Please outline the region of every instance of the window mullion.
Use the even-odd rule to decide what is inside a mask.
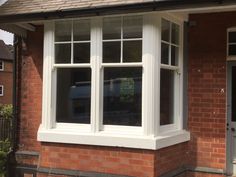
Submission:
[[[120,62],[123,63],[123,17],[121,17],[121,51],[120,58],[121,56]]]
[[[171,46],[172,38],[172,24],[170,21],[169,26],[170,24],[169,38],[169,45],[168,43],[169,47],[169,53],[168,58],[169,56],[168,60],[168,64],[171,65],[171,56],[172,50],[171,52],[172,48]]]
[[[91,129],[94,133],[99,131],[100,121],[100,95],[100,89],[101,75],[100,70],[101,62],[102,38],[102,25],[101,20],[100,18],[96,18],[91,20],[91,57],[91,61],[92,77],[91,81],[92,85],[91,94]]]
[[[158,21],[156,17],[154,15],[150,14],[149,15],[145,15],[143,21],[143,55],[143,78],[142,111],[142,123],[143,127],[144,135],[149,136],[155,136],[156,129],[158,125],[157,122],[157,117],[159,117],[155,114],[157,113],[159,108],[156,104],[156,99],[158,91],[156,91],[157,87],[158,69],[158,64],[157,60],[159,51],[158,53],[157,49],[161,46],[158,46],[159,37],[158,34],[158,30],[156,22]]]
[[[74,30],[72,29],[74,29],[73,25],[74,25],[73,21],[71,21],[72,25],[71,23],[71,64],[73,64],[74,54]]]
[[[54,23],[49,22],[45,22],[44,27],[44,46],[43,71],[43,86],[44,84],[43,91],[43,98],[42,103],[43,101],[42,114],[42,124],[45,129],[49,129],[52,128],[55,122],[55,117],[51,118],[53,116],[53,112],[51,112],[52,108],[54,108],[52,97],[52,89],[53,85],[52,80],[52,71],[54,60]]]

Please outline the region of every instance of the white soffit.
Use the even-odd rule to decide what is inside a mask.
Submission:
[[[0,29],[1,29],[5,31],[10,32],[17,35],[24,37],[28,36],[27,35],[27,30],[24,29],[16,25],[12,24],[0,24]]]

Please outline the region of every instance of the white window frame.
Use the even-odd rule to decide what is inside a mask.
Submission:
[[[4,61],[2,60],[0,60],[1,66],[0,64],[1,68],[0,66],[0,71],[4,71]]]
[[[0,96],[4,96],[4,86],[2,85],[0,85],[0,91],[1,89]]]
[[[102,63],[102,21],[103,17],[97,17],[91,18],[91,59],[89,64],[67,64],[62,66],[61,64],[54,64],[54,23],[50,21],[44,23],[44,43],[43,84],[42,121],[38,131],[38,141],[65,143],[81,144],[126,147],[132,148],[157,149],[190,140],[189,132],[183,130],[182,105],[182,92],[179,91],[180,103],[178,119],[174,127],[164,131],[160,125],[160,107],[159,93],[160,87],[160,74],[161,28],[161,18],[168,18],[180,25],[180,32],[182,35],[183,22],[164,13],[147,13],[143,14],[143,33],[142,62],[136,63]],[[142,88],[142,127],[102,125],[102,120],[103,84],[103,78],[102,69],[104,66],[115,67],[119,66],[124,67],[143,67]],[[91,88],[91,121],[90,125],[65,123],[56,123],[55,115],[56,99],[56,72],[55,67],[91,67],[92,71]],[[182,73],[182,36],[180,36],[180,67],[179,72]],[[182,77],[181,77],[179,89],[182,90]]]
[[[175,19],[170,15],[164,15],[166,16],[162,16],[162,19],[169,21],[171,24],[176,23],[179,27],[179,43],[178,45],[173,45],[175,46],[179,48],[178,57],[178,65],[176,66],[171,65],[171,51],[169,47],[169,64],[162,64],[160,58],[160,67],[161,69],[165,69],[175,71],[174,80],[174,108],[173,112],[174,112],[173,122],[172,124],[162,125],[160,126],[159,131],[160,134],[171,131],[175,130],[179,130],[183,129],[183,92],[182,94],[183,86],[183,37],[183,25],[179,20]],[[170,45],[168,46],[172,46],[173,44],[171,41],[171,34],[172,30],[170,28],[170,42],[160,41]],[[159,116],[160,118],[160,113]]]

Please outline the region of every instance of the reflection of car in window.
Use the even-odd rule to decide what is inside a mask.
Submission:
[[[109,117],[109,119],[116,119],[117,124],[123,124],[121,119],[125,119],[122,121],[127,121],[128,119],[132,119],[132,117],[136,117],[137,112],[141,112],[135,109],[142,107],[136,103],[141,103],[137,99],[141,99],[141,94],[142,80],[141,76],[136,78],[117,78],[104,81],[104,90],[103,94],[104,100],[104,104],[109,105],[107,110],[103,114],[104,117]],[[69,110],[70,108],[69,114],[71,118],[77,122],[86,123],[89,121],[89,117],[90,115],[88,109],[90,110],[90,103],[91,81],[85,81],[83,82],[77,82],[72,86],[70,87],[69,96]],[[114,122],[114,120],[111,121]]]
[[[69,116],[74,122],[74,119],[77,123],[77,121],[81,123],[89,123],[90,117],[90,102],[91,82],[89,81],[85,81],[83,82],[76,82],[75,85],[74,85],[70,87],[69,96]]]

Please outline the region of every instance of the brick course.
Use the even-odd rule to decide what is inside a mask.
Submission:
[[[188,83],[189,111],[188,126],[191,133],[191,141],[189,144],[189,150],[190,158],[189,163],[193,166],[199,166],[225,169],[226,161],[226,80],[226,56],[227,28],[231,27],[236,25],[235,19],[236,13],[227,12],[227,13],[198,14],[194,15],[190,15],[190,21],[194,21],[196,25],[190,27],[189,32],[189,69],[188,67],[189,79]]]

